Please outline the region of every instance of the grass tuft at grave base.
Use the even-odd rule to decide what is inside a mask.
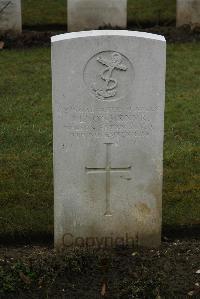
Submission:
[[[53,232],[53,184],[52,161],[52,127],[51,94],[50,49],[46,48],[39,48],[26,50],[4,50],[0,52],[0,116],[1,120],[0,137],[0,161],[1,165],[0,178],[0,241],[18,241],[52,240]],[[200,202],[199,198],[200,184],[200,149],[199,145],[200,93],[200,43],[191,43],[189,44],[169,44],[167,51],[167,73],[166,96],[165,129],[164,160],[163,211],[163,225],[164,231],[168,228],[173,230],[182,227],[191,227],[200,225]]]
[[[171,298],[199,298],[200,294],[200,284],[199,280],[200,270],[199,264],[200,256],[200,241],[180,241],[176,240],[173,242],[167,242],[163,243],[160,249],[134,249],[120,248],[109,250],[87,248],[81,249],[76,249],[65,252],[57,253],[52,249],[38,246],[32,247],[28,246],[15,248],[0,248],[0,299],[25,298],[50,298],[54,299],[59,298],[76,299],[80,298],[89,299],[101,298],[114,299],[127,299],[131,298],[140,299],[144,298],[148,299]]]

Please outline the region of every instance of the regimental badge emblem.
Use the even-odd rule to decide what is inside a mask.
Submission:
[[[131,85],[132,87],[131,81],[133,81],[133,67],[130,61],[122,54],[118,52],[112,51],[104,51],[93,56],[87,63],[84,70],[84,80],[86,84],[90,91],[97,100],[104,101],[114,101],[119,100],[125,97],[129,91]]]
[[[110,59],[107,58],[103,56],[99,56],[97,57],[97,61],[103,65],[102,71],[101,71],[99,75],[102,80],[102,87],[96,87],[96,83],[94,83],[92,88],[95,92],[97,98],[101,100],[105,100],[113,97],[116,95],[118,86],[118,82],[116,78],[114,78],[114,70],[119,70],[126,72],[128,68],[128,66],[122,62],[122,55],[116,52],[112,52]]]

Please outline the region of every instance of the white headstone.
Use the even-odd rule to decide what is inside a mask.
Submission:
[[[165,70],[166,48],[165,39],[161,36],[145,33],[125,31],[105,30],[107,31],[92,31],[66,34],[52,37],[53,110],[54,142],[54,175],[55,209],[55,247],[83,245],[89,244],[108,246],[115,246],[120,240],[124,243],[134,241],[135,245],[159,246],[161,237],[161,214],[163,147],[164,105],[165,101]]]
[[[21,0],[0,0],[0,33],[11,32],[17,34],[21,33],[22,29],[21,7]]]
[[[177,27],[188,24],[189,25],[192,27],[195,27],[200,26],[200,0],[177,0]]]
[[[72,0],[68,0],[68,32],[74,31],[78,31],[92,29],[99,29],[99,27],[103,27],[107,26],[114,27],[126,28],[127,24],[127,0]]]

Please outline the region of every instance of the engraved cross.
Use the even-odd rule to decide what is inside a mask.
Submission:
[[[106,175],[106,211],[104,215],[107,216],[112,216],[111,212],[110,201],[110,174],[113,172],[121,173],[125,172],[126,173],[130,171],[132,167],[130,166],[126,167],[112,168],[111,165],[111,149],[112,143],[105,143],[106,147],[106,167],[102,168],[93,168],[85,167],[86,173],[89,174],[98,174],[105,173]]]

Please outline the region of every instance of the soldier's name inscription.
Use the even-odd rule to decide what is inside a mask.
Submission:
[[[92,107],[86,106],[81,107],[76,105],[72,106],[66,106],[64,109],[65,116],[64,119],[64,127],[67,133],[74,137],[78,138],[82,137],[84,138],[91,137],[100,138],[107,137],[111,138],[118,137],[127,137],[131,138],[138,137],[147,137],[153,134],[154,129],[153,124],[153,120],[156,112],[158,111],[159,107],[156,106],[147,108],[141,107],[107,107],[95,108],[94,111]]]

